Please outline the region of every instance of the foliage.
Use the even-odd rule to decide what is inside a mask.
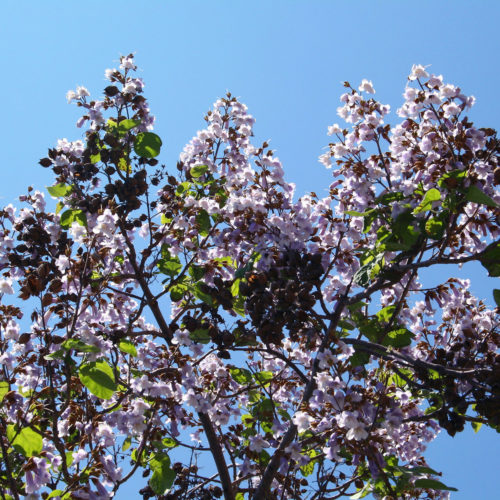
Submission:
[[[422,452],[442,427],[452,436],[468,423],[500,429],[500,373],[498,311],[471,295],[468,281],[451,278],[442,283],[423,283],[422,270],[478,261],[490,276],[499,276],[499,144],[494,130],[475,128],[464,114],[474,100],[419,66],[413,67],[395,127],[384,123],[390,108],[374,100],[372,83],[364,80],[357,91],[347,83],[338,113],[351,127],[331,126],[328,132],[336,137],[320,160],[333,170],[334,181],[323,199],[313,193],[296,200],[279,161],[266,143],[256,147],[251,142],[254,120],[239,101],[227,93],[204,118],[208,125],[182,151],[176,173],[158,162],[162,147],[131,55],[121,59],[120,69],[105,72],[109,82],[102,100],[92,100],[83,86],[67,94],[84,112],[77,126],[87,126],[84,142],[62,140],[39,162],[56,176],[47,194],[58,200],[55,210],[48,209],[44,193],[32,189],[20,199],[25,208],[6,207],[1,213],[0,398],[0,486],[3,498],[110,498],[140,469],[144,472],[143,498],[230,499],[363,497],[371,493],[380,498],[446,498],[451,489],[425,461]]]

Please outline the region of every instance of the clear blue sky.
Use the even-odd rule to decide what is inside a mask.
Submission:
[[[270,139],[285,167],[288,179],[296,183],[299,194],[312,190],[323,194],[331,175],[316,162],[328,140],[325,127],[338,120],[335,112],[344,79],[358,85],[362,78],[373,80],[378,98],[397,109],[411,64],[422,63],[478,99],[470,117],[481,126],[500,127],[500,107],[497,95],[500,72],[498,68],[500,4],[497,0],[384,1],[286,0],[219,1],[162,0],[134,1],[2,0],[0,7],[1,84],[2,110],[0,125],[3,158],[0,205],[10,203],[31,184],[38,187],[52,184],[50,174],[36,163],[59,138],[81,139],[81,131],[74,127],[79,111],[65,102],[66,91],[85,84],[97,96],[104,85],[104,68],[118,66],[118,55],[135,52],[160,135],[165,145],[162,160],[173,166],[182,147],[203,124],[202,117],[215,99],[229,90],[243,100],[257,119],[256,132],[258,140]],[[431,447],[428,460],[435,469],[444,471],[444,482],[460,489],[452,498],[465,500],[498,498],[497,477],[500,472],[498,457],[499,434],[482,430],[476,436],[469,432],[452,439],[443,434]],[[475,278],[473,288],[490,296],[492,282]],[[118,498],[136,499],[127,492]]]

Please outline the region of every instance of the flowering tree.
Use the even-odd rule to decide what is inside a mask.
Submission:
[[[20,199],[25,208],[4,207],[0,221],[0,362],[0,484],[1,498],[111,498],[138,470],[144,471],[143,497],[173,499],[330,499],[342,497],[447,498],[449,489],[422,457],[427,443],[443,428],[452,436],[469,423],[476,429],[483,424],[500,429],[500,372],[498,312],[472,295],[465,280],[450,278],[439,284],[423,282],[421,270],[438,265],[447,270],[470,261],[479,261],[490,276],[500,276],[498,140],[493,129],[476,129],[464,114],[474,100],[419,66],[413,66],[396,127],[384,123],[390,107],[374,100],[372,83],[364,80],[358,90],[347,84],[338,113],[350,126],[345,129],[335,124],[328,130],[336,139],[320,159],[335,176],[327,196],[308,195],[296,200],[280,163],[266,143],[256,147],[251,141],[254,121],[243,104],[227,93],[204,118],[208,125],[184,148],[175,171],[157,163],[162,141],[152,130],[154,124],[132,56],[122,57],[120,68],[106,71],[109,82],[102,100],[91,100],[85,87],[67,94],[84,112],[77,126],[87,126],[84,141],[61,140],[40,163],[54,172],[55,179],[47,194],[58,200],[56,210],[47,210],[44,193],[32,189]],[[494,290],[494,300],[500,304],[500,290]]]

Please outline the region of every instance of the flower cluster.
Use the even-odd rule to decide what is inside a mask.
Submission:
[[[425,446],[443,429],[453,436],[469,423],[500,428],[498,311],[472,295],[467,281],[450,278],[438,285],[425,283],[423,270],[437,265],[457,266],[477,260],[491,276],[499,276],[500,146],[493,129],[477,129],[464,114],[475,100],[420,66],[413,66],[395,127],[387,124],[390,107],[375,100],[373,82],[364,79],[356,89],[346,82],[338,114],[348,125],[328,127],[333,141],[319,160],[334,173],[327,197],[311,194],[295,199],[294,185],[285,181],[283,165],[266,143],[254,145],[254,120],[245,106],[229,93],[205,115],[205,127],[185,146],[175,170],[158,163],[161,146],[132,54],[104,74],[109,82],[101,100],[91,100],[89,90],[80,86],[66,96],[84,112],[77,125],[86,128],[84,140],[60,140],[39,163],[56,175],[48,194],[57,201],[56,209],[44,193],[32,189],[20,199],[23,208],[8,206],[0,212],[0,402],[0,489],[13,498],[111,498],[139,469],[144,471],[143,498],[288,498],[373,494],[377,498],[446,498],[449,490],[425,462]]]

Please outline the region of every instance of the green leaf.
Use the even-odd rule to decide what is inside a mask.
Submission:
[[[157,156],[160,152],[162,142],[159,136],[151,132],[142,132],[137,135],[134,142],[134,150],[138,156],[145,158],[153,158]]]
[[[420,231],[414,224],[416,220],[409,210],[398,215],[391,227],[393,233],[400,245],[399,247],[391,248],[387,244],[387,250],[396,250],[400,249],[404,250],[408,250],[417,243]]]
[[[101,161],[101,157],[100,153],[95,154],[91,155],[90,156],[90,161],[92,164],[96,164]]]
[[[370,355],[364,351],[358,350],[354,352],[354,353],[349,359],[350,362],[352,366],[361,366],[367,364],[369,361]]]
[[[348,330],[350,331],[355,329],[354,325],[350,322],[346,320],[341,319],[338,321],[338,325],[341,329]]]
[[[232,309],[235,312],[239,315],[243,317],[247,316],[246,315],[245,308],[245,299],[243,296],[239,296],[233,303]],[[253,344],[245,344],[248,345],[256,345],[252,343]]]
[[[51,196],[56,198],[61,197],[68,196],[73,190],[73,186],[65,184],[66,183],[60,183],[53,186],[47,187],[47,190]]]
[[[190,332],[189,337],[192,341],[203,344],[208,344],[211,340],[211,338],[209,334],[207,329],[197,329],[192,332]]]
[[[414,485],[416,488],[420,488],[438,490],[454,491],[458,491],[456,488],[447,486],[440,482],[434,479],[427,478],[423,478],[415,481]]]
[[[80,339],[71,338],[61,343],[61,347],[68,350],[72,349],[76,351],[83,352],[91,352],[93,353],[100,352],[100,350],[97,346],[93,345],[86,344]]]
[[[62,496],[63,492],[63,490],[57,489],[55,490],[54,490],[47,496],[47,500],[51,498],[53,498],[59,496],[59,497]]]
[[[381,322],[388,323],[391,319],[396,309],[396,306],[392,305],[384,308],[377,312],[376,315],[377,319]]]
[[[139,454],[137,448],[133,448],[131,453],[130,456],[130,457],[133,462],[138,463],[141,465],[144,463],[144,454]]]
[[[436,188],[432,188],[426,192],[423,199],[419,205],[414,209],[412,213],[415,214],[425,212],[432,209],[433,203],[441,199],[441,193]]]
[[[252,415],[260,420],[264,420],[273,421],[273,415],[274,405],[270,398],[266,398],[255,404],[251,410]]]
[[[187,192],[191,187],[191,183],[186,181],[186,182],[181,183],[177,186],[176,191],[176,195],[179,196],[180,196]]]
[[[117,121],[113,118],[109,118],[106,124],[108,130],[113,131],[117,126]]]
[[[231,292],[233,297],[237,297],[239,295],[239,291],[241,279],[237,278],[239,279],[235,279],[231,287]]]
[[[165,274],[171,277],[175,277],[180,271],[182,267],[179,257],[175,256],[175,257],[171,256],[166,245],[162,249],[162,258],[159,260],[157,265],[161,273]]]
[[[204,237],[208,236],[211,225],[210,217],[207,211],[203,209],[201,209],[199,213],[196,216],[196,221],[199,226],[199,234]]]
[[[463,183],[467,173],[466,170],[454,170],[446,173],[439,179],[437,183],[439,187],[444,188],[450,189],[454,189]]]
[[[500,242],[494,242],[488,246],[479,258],[479,260],[484,267],[488,270],[490,277],[496,277],[500,276]]]
[[[353,277],[353,281],[354,283],[363,287],[367,287],[370,282],[370,273],[372,268],[372,264],[367,264],[365,265],[360,267],[356,272]]]
[[[186,286],[182,285],[174,285],[170,290],[170,296],[172,301],[175,302],[182,300],[187,289]]]
[[[131,341],[126,339],[121,339],[118,345],[118,346],[120,350],[121,351],[134,357],[138,356],[137,355],[137,350],[135,346]]]
[[[101,399],[110,399],[117,390],[113,370],[109,364],[104,360],[92,362],[82,365],[79,370],[79,378],[83,385],[94,395]]]
[[[316,458],[317,453],[314,449],[308,452],[308,455],[310,459],[308,463],[300,467],[301,474],[305,477],[306,477],[312,474],[314,470],[316,463],[315,456]]]
[[[373,488],[371,484],[371,483],[368,482],[363,488],[349,498],[352,500],[356,500],[361,499],[365,497],[372,492]]]
[[[279,415],[285,420],[290,422],[292,417],[289,415],[287,411],[281,408],[279,408],[278,411]]]
[[[254,426],[255,421],[254,417],[250,414],[245,414],[241,416],[242,425],[243,424],[246,428],[250,428]]]
[[[82,226],[87,227],[87,221],[85,213],[81,210],[71,209],[72,210],[67,210],[61,214],[60,225],[64,228],[69,228],[73,222],[78,222]]]
[[[239,279],[244,278],[245,274],[250,271],[253,267],[255,262],[259,260],[262,256],[257,252],[253,252],[252,255],[248,261],[244,266],[238,268],[235,273],[235,279]]]
[[[360,212],[352,210],[344,211],[344,214],[359,217],[364,217],[368,216],[373,213],[376,212],[376,209],[371,209],[369,210],[364,212]]]
[[[376,198],[375,202],[379,204],[386,205],[390,205],[391,202],[404,200],[405,196],[402,192],[391,192],[380,196]]]
[[[196,165],[190,169],[190,173],[193,178],[197,178],[200,177],[205,174],[208,170],[208,166],[206,165]]]
[[[6,394],[9,392],[10,388],[9,383],[6,381],[0,381],[0,403],[1,403]]]
[[[366,319],[360,320],[358,325],[359,331],[371,341],[374,342],[378,342],[382,327],[379,323],[377,319],[373,318],[368,320]]]
[[[429,474],[438,475],[438,472],[431,468],[426,466],[418,466],[408,467],[398,466],[397,469],[408,473],[412,475],[419,474]]]
[[[245,500],[244,495],[243,493],[237,493],[235,497],[235,500]]]
[[[260,424],[262,430],[265,433],[273,434],[274,433],[273,428],[273,422],[269,421],[262,421]]]
[[[398,328],[387,333],[382,342],[383,346],[390,346],[395,348],[399,348],[409,346],[414,338],[414,334],[405,328]]]
[[[119,122],[118,128],[119,132],[124,133],[128,132],[128,131],[137,126],[142,122],[139,120],[130,119],[126,119]]]
[[[490,197],[484,193],[481,189],[476,186],[472,185],[467,190],[465,194],[465,198],[467,201],[488,206],[493,208],[497,208],[498,204]]]
[[[196,283],[192,290],[193,295],[200,300],[201,300],[205,303],[211,307],[213,307],[215,303],[214,300],[211,295],[203,291],[202,283]]]
[[[165,438],[162,440],[162,444],[167,448],[174,448],[178,446],[178,445],[177,441],[171,438]]]
[[[120,170],[129,174],[133,173],[132,172],[132,168],[125,157],[121,157],[118,161],[118,163],[117,165],[119,169]]]
[[[383,254],[378,254],[375,258],[359,268],[354,275],[353,279],[354,283],[359,285],[363,287],[367,287],[370,282],[380,271],[384,261],[384,257]]]
[[[370,212],[364,216],[364,220],[363,233],[368,233],[375,220],[377,219],[378,215],[378,211],[374,210],[373,212]]]
[[[444,233],[444,223],[441,219],[433,218],[427,221],[425,225],[425,230],[429,237],[435,240],[440,240]]]
[[[493,293],[494,300],[497,306],[500,307],[500,289],[495,289],[494,288]]]
[[[162,273],[171,277],[175,277],[181,270],[182,266],[178,257],[174,257],[172,260],[163,259],[158,262],[158,268]]]
[[[259,454],[259,464],[262,466],[266,466],[269,462],[271,458],[269,453],[265,450],[262,450]]]
[[[170,489],[174,482],[176,476],[176,472],[170,468],[170,458],[165,453],[155,453],[148,463],[153,474],[149,481],[149,484],[153,491],[158,495],[163,495]]]
[[[194,282],[196,282],[202,279],[205,274],[205,268],[201,266],[195,265],[194,264],[189,267],[188,272],[189,274],[192,278]]]
[[[17,451],[27,457],[31,457],[40,453],[43,447],[43,442],[41,434],[28,427],[23,427],[18,433],[15,425],[12,424],[7,426],[7,437],[14,448]]]
[[[252,373],[248,370],[244,368],[231,368],[229,371],[231,376],[238,384],[242,385],[246,385],[251,383],[253,378]]]
[[[58,349],[58,350],[50,354],[44,356],[44,359],[49,360],[63,359],[66,357],[67,353],[64,349]]]
[[[255,373],[254,377],[258,382],[262,384],[266,384],[270,382],[274,377],[274,376],[273,372],[269,371],[263,371]]]
[[[475,433],[477,433],[479,431],[483,424],[480,422],[471,422],[471,425]]]
[[[132,441],[132,440],[131,436],[127,436],[124,441],[122,445],[122,451],[126,451],[130,448]]]

